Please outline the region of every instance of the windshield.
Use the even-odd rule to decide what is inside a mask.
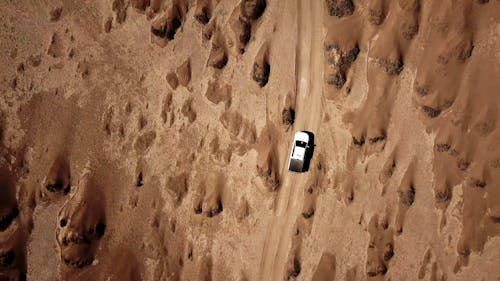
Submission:
[[[296,146],[300,147],[305,148],[307,143],[302,141],[296,141]]]

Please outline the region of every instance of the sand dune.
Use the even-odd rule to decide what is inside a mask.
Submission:
[[[3,1],[0,5],[0,81],[0,280],[273,280],[458,280],[500,280],[500,211],[499,46],[500,2],[483,0],[378,0],[370,1],[348,0],[122,0],[73,2],[72,1]],[[305,173],[290,173],[287,168],[293,133],[303,130],[314,136],[313,156]]]

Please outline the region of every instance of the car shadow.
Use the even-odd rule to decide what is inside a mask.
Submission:
[[[303,172],[305,172],[309,171],[310,163],[314,154],[315,146],[314,138],[314,134],[312,132],[306,131],[302,131],[308,134],[310,141],[309,145],[309,149],[306,150],[306,153],[304,161]]]

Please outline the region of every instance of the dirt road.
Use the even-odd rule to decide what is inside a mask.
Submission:
[[[323,1],[294,0],[287,3],[286,9],[294,9],[290,14],[295,14],[298,22],[298,39],[296,63],[296,90],[297,88],[295,131],[304,130],[313,132],[317,131],[321,119],[323,78],[322,69],[323,21]],[[309,174],[293,174],[288,171],[284,161],[282,174],[282,184],[277,199],[274,216],[268,226],[267,235],[262,254],[259,280],[283,280],[285,276],[285,268],[289,251],[291,247],[291,238],[295,221],[302,209],[303,195],[303,187],[307,180]],[[288,147],[288,142],[281,145]]]

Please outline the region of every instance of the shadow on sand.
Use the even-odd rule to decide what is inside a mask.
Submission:
[[[306,172],[309,171],[310,163],[312,159],[314,152],[315,148],[314,135],[312,132],[306,131],[302,131],[308,134],[310,139],[309,147],[310,148],[306,150],[306,152],[303,169],[302,172]]]

